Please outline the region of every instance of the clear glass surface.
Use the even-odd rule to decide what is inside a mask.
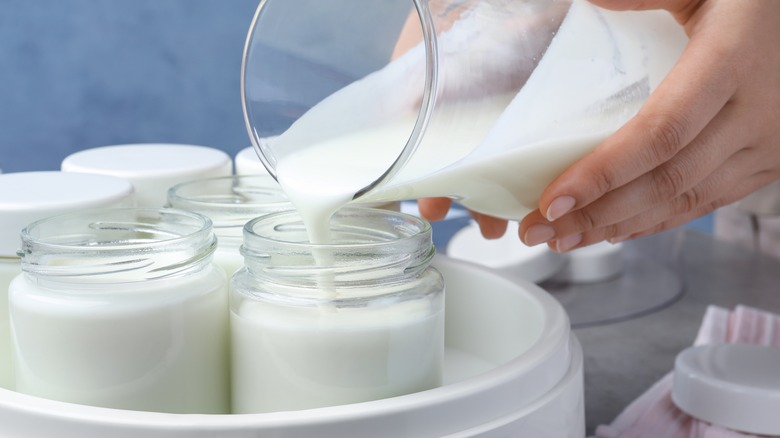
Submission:
[[[541,190],[567,167],[586,154],[633,116],[673,64],[685,44],[685,34],[668,14],[605,11],[584,0],[423,0],[390,2],[285,0],[264,0],[259,7],[247,40],[242,73],[242,92],[247,127],[261,160],[270,173],[284,184],[290,167],[317,169],[316,181],[336,187],[343,182],[347,186],[339,195],[375,202],[448,195],[474,211],[517,220],[536,207]]]
[[[568,1],[541,0],[526,2],[499,0],[423,0],[369,3],[352,0],[321,2],[302,0],[266,1],[260,4],[247,40],[242,76],[245,116],[250,135],[264,165],[275,177],[278,158],[314,144],[362,130],[385,129],[383,136],[394,145],[386,153],[372,156],[380,170],[358,195],[391,178],[405,166],[420,147],[425,135],[445,136],[438,141],[465,139],[470,143],[479,142],[490,126],[482,120],[474,120],[472,108],[481,102],[492,101],[497,116],[524,84],[548,46],[568,7]],[[463,152],[447,157],[439,157],[435,167],[442,168],[461,158]]]
[[[243,227],[250,220],[265,214],[292,209],[293,207],[275,180],[268,175],[246,175],[203,179],[178,184],[167,191],[168,207],[199,213],[211,219],[215,235],[218,239],[218,247],[214,254],[214,261],[224,269],[229,279],[243,264],[243,258],[240,253],[240,248],[243,238]]]
[[[209,219],[193,213],[170,209],[105,209],[57,216],[33,223],[22,232],[22,275],[15,277],[9,288],[9,294],[16,391],[54,400],[111,408],[176,413],[229,413],[228,313],[225,274],[211,262],[216,243]]]
[[[233,409],[235,413],[266,412],[306,409],[367,401],[406,394],[432,388],[441,385],[444,344],[444,293],[442,276],[429,265],[434,253],[428,223],[402,213],[360,208],[347,208],[338,213],[332,222],[333,243],[328,245],[310,245],[299,215],[294,212],[275,213],[247,223],[243,250],[247,267],[234,275],[231,296],[231,334],[233,341]]]
[[[21,262],[19,258],[13,257],[0,257],[0,387],[5,388],[13,388],[13,367],[11,359],[11,344],[10,327],[8,307],[8,288],[12,280],[21,273]]]

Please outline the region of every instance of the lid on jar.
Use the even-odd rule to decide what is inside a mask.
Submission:
[[[237,175],[253,175],[268,174],[267,170],[262,163],[254,147],[250,146],[243,149],[238,152],[235,157],[235,171]]]
[[[763,435],[780,435],[780,354],[780,348],[743,344],[697,346],[686,349],[676,357],[672,399],[681,410],[698,419],[737,431]]]
[[[110,176],[78,173],[67,173],[54,171],[26,172],[4,174],[0,175],[0,257],[15,256],[20,246],[20,231],[32,222],[54,215],[83,209],[125,207],[133,205],[133,185],[124,179]]]
[[[228,176],[232,174],[232,161],[229,155],[220,150],[202,146],[178,144],[131,144],[106,146],[85,150],[72,154],[64,159],[61,165],[62,171],[92,173],[116,176],[126,179],[135,185],[137,203],[138,207],[159,208],[165,204],[167,190],[172,186],[181,182],[201,178]]]

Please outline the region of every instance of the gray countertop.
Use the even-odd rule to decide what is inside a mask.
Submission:
[[[630,243],[630,249],[652,257],[669,257],[669,262],[681,278],[683,288],[681,297],[664,308],[643,316],[612,324],[576,329],[575,333],[583,345],[585,357],[585,399],[587,431],[591,434],[597,425],[609,423],[632,401],[673,368],[675,356],[693,343],[707,306],[715,305],[731,309],[740,303],[780,314],[780,260],[758,254],[718,240],[707,234],[687,229],[672,231],[676,247],[672,254],[669,250],[669,235],[650,236]]]
[[[583,287],[541,284],[560,299],[570,314],[575,332],[582,344],[585,357],[585,403],[587,431],[591,435],[598,425],[610,423],[631,402],[672,369],[676,355],[693,343],[708,305],[732,308],[740,303],[780,314],[780,261],[715,239],[712,235],[690,229],[681,228],[625,243],[624,256],[628,262],[623,278]],[[434,240],[441,253],[452,234],[468,222],[468,217],[434,223]],[[603,323],[577,324],[578,314],[587,314],[594,309],[608,316]],[[626,307],[636,306],[635,302],[642,302],[639,310],[627,311]],[[617,309],[612,313],[603,313],[611,307]]]

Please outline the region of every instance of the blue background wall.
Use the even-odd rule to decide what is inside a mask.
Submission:
[[[231,155],[250,144],[243,122],[239,85],[241,60],[244,42],[259,0],[0,0],[0,167],[4,172],[58,169],[62,158],[77,150],[111,144],[142,142],[168,142],[197,144],[221,148]]]

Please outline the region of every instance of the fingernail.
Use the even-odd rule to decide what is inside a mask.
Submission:
[[[569,251],[581,242],[583,237],[582,234],[574,234],[563,237],[556,242],[556,248],[557,252],[561,253]]]
[[[560,196],[554,200],[549,206],[546,213],[547,220],[551,222],[554,221],[570,211],[574,206],[576,201],[573,197],[569,196]]]
[[[529,227],[525,234],[523,240],[525,244],[529,246],[533,246],[551,240],[555,235],[555,231],[551,226],[539,224]]]

